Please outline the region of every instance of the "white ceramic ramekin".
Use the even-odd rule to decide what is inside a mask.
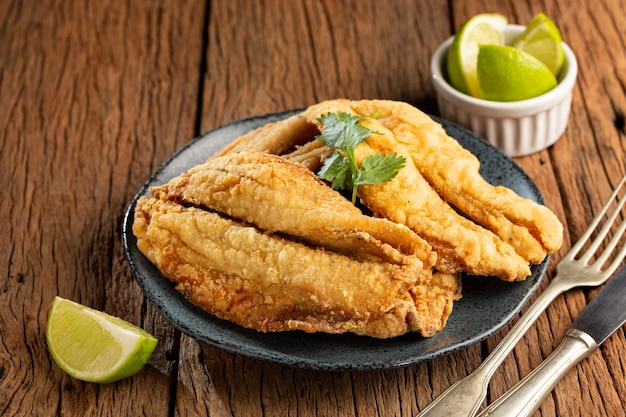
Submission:
[[[513,157],[527,155],[544,149],[555,143],[562,135],[566,128],[571,107],[572,93],[578,70],[576,59],[572,51],[567,45],[563,44],[566,62],[555,88],[540,96],[525,100],[513,102],[497,102],[475,98],[460,92],[451,86],[444,75],[447,52],[453,40],[452,36],[439,46],[433,55],[430,64],[433,83],[436,91],[439,111],[442,117],[468,129],[486,140],[509,156]],[[507,44],[523,32],[525,26],[515,25],[507,25],[505,32],[505,40]]]

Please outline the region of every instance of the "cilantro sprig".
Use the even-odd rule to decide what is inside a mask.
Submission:
[[[406,160],[403,156],[399,156],[395,153],[387,154],[381,153],[367,156],[363,159],[360,168],[357,164],[354,151],[356,147],[372,134],[381,134],[357,123],[363,119],[376,116],[357,116],[340,111],[323,115],[317,119],[324,127],[323,133],[315,138],[336,150],[324,161],[317,177],[331,182],[331,187],[336,190],[347,190],[352,192],[352,202],[356,203],[357,189],[359,185],[368,184],[378,184],[387,182],[393,179],[401,168],[405,166]]]

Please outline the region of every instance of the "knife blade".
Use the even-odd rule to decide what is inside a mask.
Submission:
[[[506,417],[515,416],[519,417],[530,416],[539,408],[542,402],[558,382],[572,367],[595,351],[599,346],[626,322],[626,267],[622,267],[614,276],[597,294],[574,322],[555,351],[535,369],[501,397],[480,413],[477,417]]]
[[[626,322],[626,267],[624,267],[609,281],[593,299],[574,322],[571,327],[587,334],[592,337],[597,345],[600,345]]]

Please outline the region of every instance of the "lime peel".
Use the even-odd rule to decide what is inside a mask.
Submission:
[[[559,75],[564,65],[565,60],[565,56],[562,45],[562,36],[557,26],[543,13],[539,13],[532,18],[525,30],[512,44],[514,47],[530,54],[545,64],[555,76]]]
[[[53,301],[49,311],[46,329],[46,339],[49,351],[57,365],[72,377],[89,382],[106,383],[113,382],[134,375],[142,369],[156,347],[157,339],[142,329],[121,319],[57,296]]]
[[[498,101],[518,101],[532,98],[545,93],[557,85],[557,80],[549,69],[540,61],[531,55],[511,46],[487,45],[481,45],[478,56],[477,65],[478,78],[482,97],[487,100]]]
[[[462,25],[454,39],[447,55],[447,72],[451,85],[463,93],[478,97],[480,93],[478,84],[476,66],[479,44],[491,44],[504,45],[504,29],[507,23],[507,18],[501,14],[495,13],[483,13],[474,16],[468,20]]]

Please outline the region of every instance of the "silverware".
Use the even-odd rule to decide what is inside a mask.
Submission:
[[[521,417],[530,416],[538,409],[545,398],[552,390],[557,383],[572,367],[595,351],[602,343],[626,322],[626,266],[618,272],[593,299],[573,324],[553,353],[534,370],[500,398],[481,413],[478,417],[507,417],[512,416]]]
[[[530,306],[481,365],[471,374],[455,383],[420,413],[416,417],[473,417],[486,397],[489,382],[497,368],[543,311],[561,294],[573,288],[581,286],[597,286],[605,283],[614,272],[626,255],[626,245],[622,246],[609,265],[603,269],[604,264],[609,260],[626,228],[626,219],[622,222],[602,253],[598,255],[594,261],[590,262],[607,236],[609,231],[617,220],[626,200],[626,195],[618,196],[626,181],[626,175],[620,182],[582,236],[559,263],[556,267],[556,275],[547,287]],[[581,253],[593,234],[602,222],[602,219],[615,201],[616,207],[590,244],[589,248]]]

